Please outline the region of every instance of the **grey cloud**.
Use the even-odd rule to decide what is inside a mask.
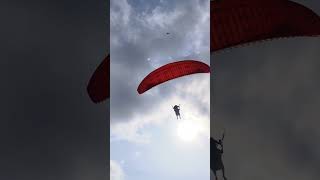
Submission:
[[[146,4],[141,6],[137,9],[137,5],[132,1],[128,1],[132,6],[129,14],[130,19],[128,23],[121,26],[118,23],[111,27],[111,42],[115,42],[114,47],[111,43],[111,57],[112,61],[111,80],[111,108],[112,116],[111,120],[113,123],[126,121],[130,121],[130,117],[135,113],[143,113],[156,106],[156,102],[162,101],[162,98],[169,97],[174,91],[165,86],[159,88],[159,92],[156,96],[150,97],[137,96],[137,87],[139,82],[149,73],[155,68],[175,60],[179,60],[183,57],[191,59],[199,59],[208,62],[210,56],[200,55],[192,51],[194,47],[188,48],[193,42],[190,40],[195,33],[195,25],[199,20],[200,14],[204,12],[198,9],[203,8],[209,3],[202,1],[185,1],[182,3],[179,1],[165,1],[161,3],[150,2],[151,7]],[[164,25],[156,21],[145,20],[149,18],[154,18],[160,13],[165,16],[171,14],[175,19],[173,24],[170,24],[171,19],[158,19],[164,21],[169,21]],[[116,11],[119,2],[111,4],[111,13]],[[209,36],[209,24],[207,28],[203,28],[203,32]],[[202,42],[204,46],[210,47],[208,42]],[[151,63],[146,62],[148,58],[151,58]],[[155,26],[150,26],[149,22],[154,23]],[[171,35],[165,35],[168,31]],[[205,54],[202,49],[200,53]],[[168,94],[163,92],[170,92]]]
[[[0,179],[18,180],[53,179],[70,180],[75,179],[79,180],[106,179],[108,175],[108,149],[106,145],[108,132],[107,107],[106,103],[99,105],[92,103],[86,93],[86,85],[91,75],[97,66],[102,60],[108,48],[108,2],[52,1],[2,1],[0,7],[1,33],[1,62],[0,79],[2,83],[1,92],[0,129],[1,148],[0,152],[1,170]]]

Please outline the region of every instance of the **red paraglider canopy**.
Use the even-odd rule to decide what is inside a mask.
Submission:
[[[109,54],[98,67],[95,71],[91,78],[87,87],[87,91],[90,97],[93,102],[98,103],[103,101],[110,97],[110,59]]]
[[[193,60],[182,60],[184,61],[179,61],[167,64],[155,70],[145,77],[140,84],[137,90],[140,95],[153,87],[170,80],[184,76],[197,73],[209,73],[210,71],[210,67],[206,64],[205,63]]]
[[[311,10],[297,3],[286,0],[219,0],[210,2],[210,12],[211,16],[210,23],[211,36],[210,49],[211,52],[239,45],[263,40],[283,37],[312,36],[320,35],[320,17]]]
[[[320,17],[311,10],[297,3],[287,0],[216,0],[210,2],[210,14],[211,18],[210,23],[210,51],[213,52],[227,48],[258,41],[276,38],[302,36],[315,36],[320,35]],[[109,56],[108,56],[97,69],[90,81],[87,89],[92,100],[97,103],[109,98],[109,85],[110,81],[109,76],[110,71]]]

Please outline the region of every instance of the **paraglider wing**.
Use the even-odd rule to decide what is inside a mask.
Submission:
[[[209,73],[210,71],[210,67],[206,64],[205,63],[193,60],[182,60],[184,61],[179,61],[167,64],[155,70],[145,77],[139,85],[137,90],[140,95],[153,87],[170,80],[181,77],[187,75],[198,73]]]
[[[108,55],[98,67],[95,71],[91,78],[87,87],[87,91],[90,97],[93,102],[98,103],[103,101],[109,98],[110,92],[110,56]]]
[[[320,17],[311,10],[297,3],[286,0],[220,0],[218,1],[210,1],[210,31],[211,36],[210,51],[212,52],[248,43],[277,38],[286,37],[309,36],[315,36],[320,35]]]

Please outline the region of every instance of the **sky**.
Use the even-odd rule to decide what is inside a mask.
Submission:
[[[212,91],[211,110],[211,135],[216,138],[221,137],[222,130],[226,129],[224,144],[224,160],[227,178],[239,180],[301,180],[319,180],[320,146],[318,142],[320,136],[319,125],[319,111],[320,101],[319,97],[320,39],[316,38],[294,38],[269,41],[232,49],[211,55],[211,64],[215,73],[211,76]],[[312,9],[320,15],[320,1],[296,1]]]
[[[109,161],[109,101],[99,104],[92,103],[86,93],[86,86],[90,77],[109,49],[109,1],[80,1],[32,0],[27,2],[18,0],[5,0],[0,2],[0,19],[2,24],[0,30],[1,63],[0,70],[1,89],[0,114],[0,164],[1,170],[0,179],[22,180],[101,180],[109,179],[109,165],[115,167],[115,174],[124,173],[124,178],[128,177],[126,162],[123,166],[120,158]],[[235,49],[217,54],[211,58],[211,67],[215,65],[217,73],[210,79],[215,88],[211,88],[211,97],[215,96],[210,111],[214,120],[210,123],[213,137],[220,137],[222,128],[226,128],[224,161],[229,179],[246,180],[268,179],[293,180],[298,179],[319,180],[319,146],[316,142],[319,138],[319,102],[318,93],[320,88],[318,83],[319,71],[319,38],[296,39],[273,41]],[[320,2],[316,0],[296,0],[320,14]],[[195,144],[186,143],[182,144],[180,139],[171,138],[176,141],[175,145],[190,146]],[[141,76],[147,74],[152,68],[146,65]],[[152,91],[166,91],[166,84]],[[132,146],[127,140],[114,142]],[[174,118],[174,113],[168,109],[169,118]],[[152,125],[152,128],[161,129],[161,127]],[[145,4],[143,0],[134,2]],[[200,58],[206,62],[208,58]],[[182,113],[186,112],[183,108]]]
[[[210,113],[210,74],[200,74],[192,75],[173,80],[153,88],[140,96],[137,92],[137,88],[142,79],[152,71],[161,66],[174,61],[190,59],[197,60],[210,64],[209,45],[209,0],[198,0],[174,1],[170,0],[148,1],[118,0],[111,0],[110,18],[111,76],[111,92],[110,105],[111,135],[110,140],[111,152],[110,159],[112,180],[128,180],[155,179],[180,180],[209,179],[210,174],[209,159]],[[177,121],[172,106],[180,103],[182,120]],[[196,134],[194,140],[186,141],[184,137],[189,136],[191,132]],[[189,135],[184,132],[191,125]]]

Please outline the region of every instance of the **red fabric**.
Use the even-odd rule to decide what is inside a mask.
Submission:
[[[182,60],[184,61],[180,61],[167,64],[155,70],[145,77],[139,85],[137,90],[139,94],[141,94],[148,90],[157,85],[165,82],[179,77],[196,73],[209,73],[210,71],[210,67],[206,64],[198,61],[190,60]]]
[[[87,91],[89,95],[93,102],[98,103],[103,101],[110,97],[110,59],[109,54],[98,67],[95,71],[91,78],[87,87]]]
[[[235,46],[258,41],[283,37],[306,36],[314,36],[320,34],[320,20],[319,16],[309,9],[301,5],[291,1],[285,0],[217,0],[210,2],[210,7],[211,19],[210,25],[211,37],[210,50],[211,52]]]
[[[320,17],[311,10],[297,3],[286,0],[216,0],[210,2],[210,11],[211,15],[210,26],[210,51],[213,52],[227,48],[268,39],[299,36],[315,36],[320,35]],[[108,56],[100,65],[94,73],[87,88],[89,95],[93,101],[97,103],[109,98],[110,92],[110,61]],[[157,82],[152,82],[148,80],[148,84],[138,88],[138,92],[142,93],[156,85],[156,84],[162,80],[157,80]]]

